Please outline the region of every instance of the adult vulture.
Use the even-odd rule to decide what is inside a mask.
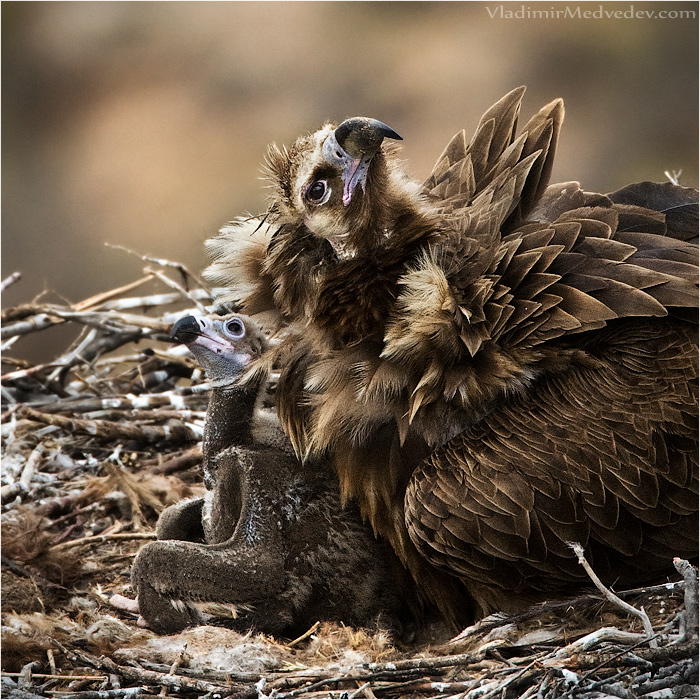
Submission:
[[[670,571],[673,556],[697,556],[697,304],[697,191],[672,184],[636,183],[606,196],[585,191],[575,182],[548,185],[563,116],[562,100],[549,103],[517,131],[523,87],[507,95],[485,113],[470,142],[461,131],[450,142],[422,186],[408,179],[396,154],[397,133],[376,119],[356,118],[325,126],[286,149],[269,149],[270,207],[264,218],[236,220],[207,244],[214,260],[207,272],[244,311],[286,328],[286,340],[265,358],[281,367],[278,395],[279,415],[299,454],[307,458],[323,453],[333,458],[345,497],[356,499],[377,533],[388,539],[425,594],[456,624],[495,610],[511,611],[538,600],[569,594],[588,582],[568,542],[579,542],[602,580],[622,587],[661,579]]]

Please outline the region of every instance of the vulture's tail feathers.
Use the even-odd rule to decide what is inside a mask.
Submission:
[[[482,117],[467,150],[473,165],[474,172],[477,183],[482,182],[488,173],[492,171],[497,161],[512,142],[515,136],[521,104],[525,91],[523,86],[510,92],[489,109]]]
[[[523,151],[523,155],[539,152],[537,159],[530,169],[527,182],[522,191],[520,201],[516,210],[505,225],[505,230],[511,230],[528,218],[532,209],[538,202],[548,185],[551,174],[559,136],[564,117],[564,107],[562,99],[557,99],[545,106],[528,122],[523,131],[527,136]]]
[[[519,87],[506,95],[489,109],[482,117],[472,140],[467,144],[465,130],[460,131],[454,136],[438,159],[430,176],[423,185],[423,191],[440,200],[445,200],[445,189],[438,187],[456,179],[459,170],[456,166],[468,161],[473,181],[481,180],[487,172],[491,170],[495,162],[502,153],[512,142],[515,134],[522,98],[525,92],[525,87]],[[475,192],[472,188],[470,195]]]
[[[632,205],[664,214],[667,233],[671,238],[698,243],[698,193],[695,189],[680,186],[670,182],[662,183],[643,182],[629,185],[608,195],[613,203]]]

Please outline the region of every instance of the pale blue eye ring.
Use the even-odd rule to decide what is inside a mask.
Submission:
[[[245,336],[246,329],[241,319],[237,318],[232,318],[224,323],[224,330],[228,336],[234,339],[239,339]]]

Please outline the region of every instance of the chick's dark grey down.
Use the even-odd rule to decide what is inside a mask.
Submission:
[[[173,339],[186,344],[206,371],[212,385],[203,443],[206,498],[179,503],[165,510],[157,524],[157,540],[141,548],[132,568],[132,582],[138,596],[139,611],[150,627],[160,633],[172,633],[204,621],[194,604],[195,600],[239,605],[239,617],[227,623],[241,630],[251,628],[272,634],[298,635],[318,620],[335,620],[358,626],[382,625],[398,632],[407,612],[398,593],[402,573],[391,547],[377,540],[354,505],[341,506],[338,481],[331,468],[318,460],[301,465],[273,415],[261,415],[257,408],[261,382],[259,378],[240,385],[236,382],[267,345],[260,328],[247,316],[231,315],[223,317],[185,317],[173,327]]]

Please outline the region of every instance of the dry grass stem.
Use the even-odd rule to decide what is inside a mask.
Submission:
[[[149,540],[157,539],[155,533],[137,533],[119,533],[86,537],[57,544],[52,547],[53,550],[60,551],[81,546],[91,546],[97,544],[101,544],[112,541]]]

